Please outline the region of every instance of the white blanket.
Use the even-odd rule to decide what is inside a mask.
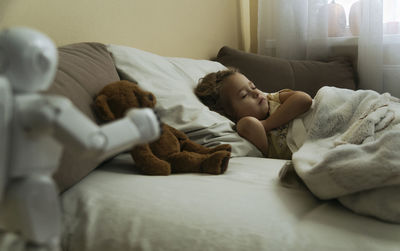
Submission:
[[[382,95],[370,90],[361,90],[355,91],[330,87],[322,87],[316,95],[311,110],[301,117],[296,119],[291,123],[287,140],[290,148],[294,152],[292,162],[296,172],[314,195],[321,199],[332,199],[336,198],[345,206],[358,213],[372,216],[400,224],[400,101],[386,93]]]

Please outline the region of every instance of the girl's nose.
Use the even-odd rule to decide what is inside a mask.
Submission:
[[[252,89],[252,94],[253,98],[258,98],[259,97],[259,93],[257,89],[253,90]]]

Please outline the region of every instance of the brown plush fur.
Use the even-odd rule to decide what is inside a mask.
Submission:
[[[166,124],[162,123],[162,134],[158,140],[149,144],[145,144],[134,147],[130,152],[136,164],[141,170],[143,174],[154,175],[168,175],[171,173],[180,173],[197,172],[213,174],[221,174],[226,171],[230,157],[231,146],[227,144],[220,145],[216,147],[212,148],[205,147],[192,141],[182,132]],[[111,121],[123,117],[127,110],[132,108],[145,107],[155,108],[156,100],[154,95],[139,88],[138,84],[123,80],[112,83],[104,87],[99,93],[95,99],[95,109],[99,117],[105,121]]]

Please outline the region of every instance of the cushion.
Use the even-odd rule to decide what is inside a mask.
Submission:
[[[274,92],[286,88],[303,91],[314,97],[317,91],[323,86],[333,86],[341,88],[356,89],[355,74],[350,59],[343,57],[331,59],[325,62],[308,60],[290,60],[244,52],[225,46],[220,49],[215,60],[225,65],[237,68],[262,91],[269,92]]]
[[[108,45],[108,49],[112,55],[121,78],[124,79],[137,82],[141,88],[151,92],[157,97],[157,103],[155,109],[159,115],[162,121],[177,129],[186,133],[190,139],[200,144],[207,146],[215,146],[222,143],[232,144],[232,156],[262,156],[261,152],[252,144],[238,135],[235,131],[233,122],[215,112],[209,110],[194,94],[194,89],[200,79],[208,73],[224,69],[227,69],[222,64],[208,60],[198,60],[186,58],[177,58],[165,57],[129,47],[116,45]]]
[[[104,45],[99,43],[79,43],[65,46],[58,48],[59,58],[59,63],[55,79],[51,87],[44,93],[61,95],[70,99],[75,106],[85,115],[94,122],[97,122],[94,113],[91,108],[93,98],[102,87],[112,82],[120,80],[111,56]],[[84,177],[99,164],[99,160],[82,160],[69,149],[65,148],[62,156],[60,165],[54,176],[54,178],[61,192],[70,187]]]

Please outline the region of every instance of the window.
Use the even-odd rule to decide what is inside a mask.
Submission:
[[[383,3],[383,14],[384,34],[400,34],[400,1],[398,0],[384,0]]]
[[[360,0],[331,0],[330,2],[321,8],[321,14],[328,14],[328,33],[329,37],[339,37],[358,36],[361,18],[361,5]],[[388,35],[391,34],[400,34],[400,0],[382,0],[383,4],[383,33]]]

